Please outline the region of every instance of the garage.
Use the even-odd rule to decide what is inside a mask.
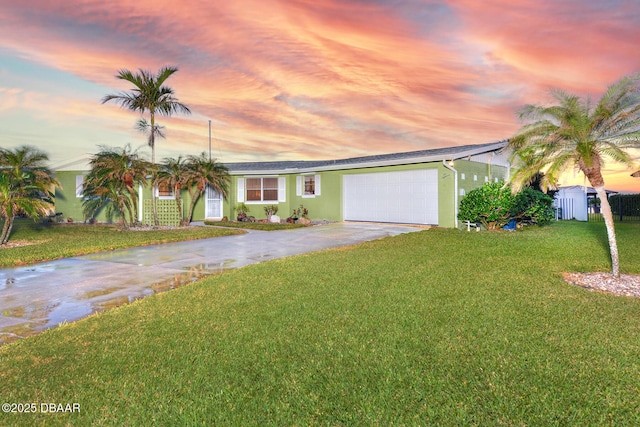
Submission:
[[[344,220],[401,223],[425,224],[438,225],[438,169],[423,169],[418,170],[387,172],[343,175],[343,209]]]

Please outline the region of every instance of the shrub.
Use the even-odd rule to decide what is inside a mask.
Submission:
[[[613,215],[630,216],[640,216],[640,194],[615,194],[608,197]]]
[[[295,218],[308,218],[308,210],[301,204],[299,207],[299,208],[293,210],[292,217]]]
[[[241,202],[242,203],[238,203],[235,209],[237,212],[237,220],[240,221],[245,220],[243,219],[247,218],[247,213],[249,212],[249,208],[246,204]]]
[[[506,225],[513,216],[512,212],[516,204],[515,196],[511,194],[510,188],[501,183],[486,183],[481,187],[471,191],[461,200],[459,208],[458,219],[464,221],[478,222],[482,223],[485,228],[489,230],[497,229]]]
[[[275,215],[278,211],[278,206],[276,205],[268,205],[264,207],[265,214],[269,217],[272,215]]]
[[[516,195],[516,204],[513,212],[516,219],[522,223],[543,225],[549,223],[554,219],[553,200],[550,196],[540,191],[526,186],[521,192]]]
[[[550,222],[554,219],[553,204],[553,198],[539,191],[526,186],[519,194],[513,195],[510,188],[502,183],[488,183],[477,189],[472,190],[461,200],[458,215],[458,220],[482,223],[485,228],[491,230],[503,227],[512,219],[517,219],[520,223],[530,224],[534,223],[542,225]]]

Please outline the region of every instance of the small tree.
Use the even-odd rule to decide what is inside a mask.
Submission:
[[[184,225],[188,225],[192,221],[194,209],[196,203],[209,187],[221,194],[226,199],[228,192],[230,177],[227,168],[214,159],[210,159],[203,151],[200,156],[188,156],[186,163],[186,174],[185,183],[191,199],[187,216],[184,220]]]
[[[32,146],[21,146],[14,150],[6,149],[0,149],[0,214],[4,222],[0,236],[0,244],[4,245],[8,242],[14,222],[15,216],[23,214],[35,219],[46,214],[53,205],[53,190],[59,184],[45,164],[48,160],[48,155]]]
[[[167,185],[172,191],[176,205],[176,207],[179,217],[179,223],[181,226],[185,222],[183,212],[181,194],[181,190],[188,178],[187,164],[181,156],[177,158],[167,158],[160,164],[153,181],[153,186]]]
[[[630,166],[634,163],[630,149],[640,147],[640,74],[629,77],[625,77],[610,86],[597,103],[559,90],[552,92],[557,104],[549,106],[528,105],[521,110],[520,117],[528,122],[509,140],[509,147],[513,152],[513,158],[521,160],[517,170],[512,177],[512,186],[515,192],[534,176],[544,170],[548,183],[555,184],[561,173],[570,168],[581,171],[595,190],[601,201],[601,209],[607,231],[612,265],[612,275],[618,278],[620,274],[619,257],[612,212],[607,198],[602,170],[608,161]]]
[[[122,217],[124,229],[136,222],[138,217],[138,195],[136,187],[140,184],[146,184],[148,173],[153,169],[151,164],[140,157],[137,151],[132,151],[129,144],[122,148],[101,147],[101,151],[92,157],[90,162],[91,170],[84,180],[83,201],[84,215],[93,217],[97,211],[106,206],[108,215],[115,214]]]

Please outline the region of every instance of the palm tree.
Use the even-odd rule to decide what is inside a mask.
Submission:
[[[228,188],[230,179],[228,169],[223,165],[217,162],[216,159],[211,160],[203,151],[200,156],[189,156],[187,159],[187,175],[185,183],[188,189],[190,197],[190,204],[187,216],[183,225],[187,225],[192,221],[194,208],[197,201],[205,192],[208,186],[218,192],[225,198],[228,196]]]
[[[138,195],[136,187],[141,184],[146,184],[148,175],[152,169],[152,165],[138,154],[137,150],[133,151],[129,144],[122,148],[101,147],[101,151],[92,157],[90,161],[91,170],[85,178],[84,190],[85,198],[83,202],[85,214],[92,217],[99,209],[106,205],[109,213],[116,212],[123,218],[123,224],[125,228],[137,221],[138,215]]]
[[[509,142],[509,146],[513,151],[513,158],[520,160],[521,166],[512,178],[513,191],[516,192],[540,171],[544,171],[548,183],[555,184],[562,172],[571,167],[583,172],[590,184],[596,191],[602,203],[601,207],[606,226],[612,262],[612,275],[619,278],[619,257],[612,213],[605,190],[602,168],[607,160],[624,164],[630,167],[633,162],[628,150],[640,147],[640,74],[623,78],[610,86],[595,106],[591,105],[590,101],[560,90],[551,91],[558,104],[548,107],[529,105],[523,108],[519,118],[532,121],[521,128]]]
[[[47,214],[53,206],[53,191],[59,184],[45,164],[48,160],[47,154],[32,146],[21,146],[14,150],[0,149],[0,215],[4,221],[0,235],[0,245],[8,243],[16,215],[24,214],[35,219]]]
[[[181,191],[182,187],[185,183],[187,176],[187,165],[181,155],[177,158],[168,158],[164,160],[157,170],[153,183],[154,187],[165,185],[171,188],[176,203],[176,207],[179,217],[179,222],[181,226],[184,222],[184,218],[181,200]]]
[[[179,101],[174,95],[173,89],[162,84],[173,74],[178,71],[177,67],[166,66],[160,69],[155,77],[150,71],[139,69],[138,74],[126,69],[120,70],[116,78],[130,82],[134,85],[130,92],[123,92],[107,95],[101,100],[103,104],[110,101],[114,101],[123,107],[133,111],[138,111],[142,114],[149,111],[150,121],[147,125],[149,130],[149,142],[152,152],[151,163],[155,165],[155,137],[161,135],[161,128],[156,124],[155,119],[156,113],[168,117],[175,113],[180,112],[187,114],[191,113],[189,107]],[[156,198],[153,196],[153,213],[155,225],[158,225]],[[139,121],[138,128],[142,126]]]

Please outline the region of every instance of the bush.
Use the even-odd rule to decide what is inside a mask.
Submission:
[[[507,224],[513,216],[512,212],[516,204],[516,197],[512,195],[509,187],[504,186],[504,183],[486,183],[481,187],[471,191],[461,200],[459,208],[458,219],[463,221],[478,222],[482,223],[485,228],[489,230],[500,228]]]
[[[609,196],[609,202],[613,215],[632,216],[640,216],[640,194],[616,194]]]
[[[521,192],[516,195],[516,204],[513,211],[515,217],[519,222],[527,224],[537,224],[542,225],[550,223],[554,219],[553,200],[550,196],[540,191],[526,186]]]
[[[265,206],[264,209],[265,213],[267,216],[268,217],[272,215],[276,215],[278,211],[278,206],[276,205],[267,205],[269,206]]]
[[[500,228],[507,224],[511,219],[516,219],[521,223],[530,224],[534,223],[542,225],[550,222],[554,219],[553,204],[553,198],[539,191],[529,187],[524,188],[519,194],[513,195],[509,186],[505,186],[504,183],[486,183],[482,187],[472,190],[461,200],[458,215],[458,220],[482,223],[486,229],[491,230]]]

